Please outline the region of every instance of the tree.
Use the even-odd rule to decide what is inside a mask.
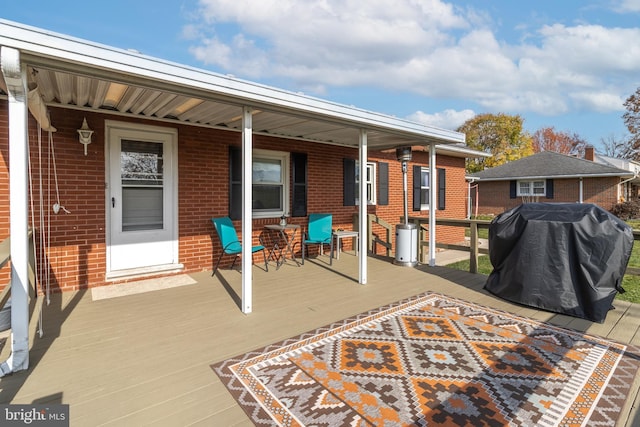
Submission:
[[[533,135],[533,149],[534,153],[545,151],[550,151],[568,155],[578,155],[579,157],[583,157],[585,147],[589,144],[576,133],[572,134],[564,131],[556,131],[554,127],[545,127],[537,130]]]
[[[627,159],[631,160],[638,159],[640,153],[638,149],[634,149],[634,148],[630,142],[624,139],[617,139],[614,135],[610,135],[605,138],[601,138],[601,144],[604,148],[604,155],[615,158],[623,159]]]
[[[479,114],[468,120],[456,130],[465,133],[467,145],[470,148],[491,154],[493,157],[477,159],[467,159],[466,172],[472,173],[480,171],[487,167],[492,167],[533,154],[531,135],[523,131],[523,118],[518,115],[508,115],[503,113],[491,114]]]
[[[633,95],[628,97],[624,103],[624,106],[626,110],[622,117],[625,125],[630,134],[629,145],[635,150],[640,149],[640,86]]]

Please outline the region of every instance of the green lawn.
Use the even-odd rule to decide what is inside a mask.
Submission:
[[[635,303],[640,303],[640,276],[632,275],[625,275],[623,279],[622,286],[626,292],[617,294],[616,299],[618,299]],[[480,256],[479,259],[478,269],[480,274],[489,275],[492,270],[492,266],[488,256]],[[628,266],[640,267],[640,244],[634,244],[634,245]],[[469,261],[465,260],[448,265],[448,267],[462,270],[469,271]],[[630,225],[635,228],[640,228],[640,221],[636,221],[632,224],[629,220]]]
[[[634,275],[625,275],[623,279],[622,286],[626,292],[623,294],[618,294],[616,298],[627,301],[636,303],[640,303],[640,276]],[[640,244],[634,244],[634,245],[628,266],[640,267]]]

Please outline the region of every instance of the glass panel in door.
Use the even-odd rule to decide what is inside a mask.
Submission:
[[[122,194],[122,232],[163,229],[163,147],[160,143],[126,140],[122,140],[120,162]]]

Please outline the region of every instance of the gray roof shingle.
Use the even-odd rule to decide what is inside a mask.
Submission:
[[[488,169],[467,176],[483,181],[534,178],[573,178],[577,177],[634,176],[632,172],[614,167],[604,165],[590,161],[549,151],[545,151]]]

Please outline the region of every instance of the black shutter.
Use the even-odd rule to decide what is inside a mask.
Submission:
[[[554,197],[554,184],[553,179],[547,179],[546,182],[546,198],[549,199],[553,199]]]
[[[510,197],[511,199],[515,199],[517,196],[517,184],[516,180],[511,180],[510,183]]]
[[[444,210],[446,206],[445,200],[446,190],[446,170],[443,168],[437,168],[438,177],[437,181],[438,187],[438,210]]]
[[[237,147],[229,147],[229,174],[230,178],[229,189],[229,215],[231,219],[242,219],[242,150]]]
[[[307,154],[303,153],[291,153],[293,182],[292,201],[291,217],[305,217],[307,214]]]
[[[343,158],[343,206],[355,206],[355,192],[356,188],[355,177],[355,160],[353,159]]]
[[[389,205],[389,180],[388,163],[384,162],[378,162],[378,194],[377,205]]]
[[[421,205],[421,166],[414,166],[413,169],[413,211],[420,211]]]

